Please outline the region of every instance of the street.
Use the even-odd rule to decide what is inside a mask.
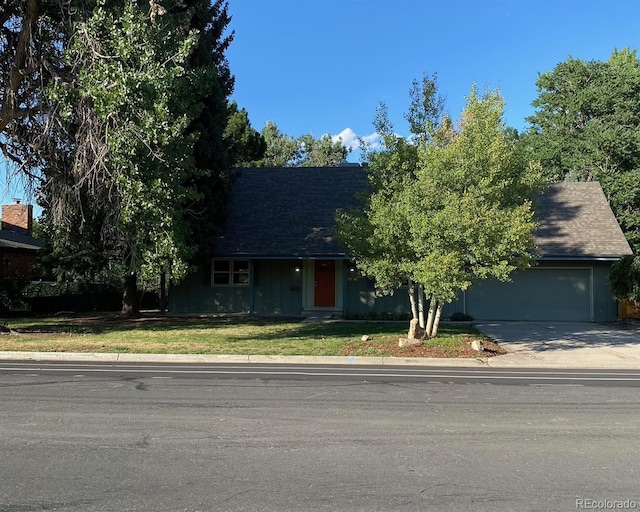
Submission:
[[[572,511],[626,501],[640,510],[640,436],[640,371],[523,371],[491,369],[245,365],[137,365],[0,361],[0,512],[61,511],[431,511]]]

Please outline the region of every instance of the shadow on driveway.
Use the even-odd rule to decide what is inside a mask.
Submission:
[[[473,324],[477,329],[487,336],[495,340],[509,350],[525,350],[534,352],[565,351],[587,348],[614,348],[619,347],[636,348],[640,355],[640,329],[624,329],[616,324],[606,324],[571,322],[484,322]]]

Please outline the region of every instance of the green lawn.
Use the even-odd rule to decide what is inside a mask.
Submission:
[[[477,355],[469,351],[470,339],[485,339],[471,326],[442,326],[437,338],[409,351],[398,348],[398,338],[407,334],[408,322],[344,322],[304,323],[298,320],[271,319],[240,317],[212,318],[144,318],[127,320],[114,316],[78,317],[17,318],[3,321],[12,333],[0,335],[0,350],[8,351],[161,353],[168,354],[289,355],[333,356],[342,355],[465,357]],[[371,341],[361,341],[363,335],[371,336]]]

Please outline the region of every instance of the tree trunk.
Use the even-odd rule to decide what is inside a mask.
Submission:
[[[425,298],[424,289],[422,285],[418,285],[418,313],[419,325],[421,329],[425,330],[425,325],[424,306]]]
[[[443,308],[443,304],[439,301],[437,308],[434,321],[433,328],[431,333],[431,337],[436,337],[437,335],[441,314]]]
[[[418,313],[416,304],[415,291],[415,284],[410,278],[408,281],[408,292],[412,315],[412,319],[418,319]]]
[[[167,308],[166,285],[166,274],[163,270],[160,275],[160,314],[163,315],[165,314]]]
[[[13,64],[7,85],[3,84],[2,87],[6,87],[5,93],[4,104],[0,105],[0,132],[4,132],[5,129],[11,121],[19,117],[23,117],[27,115],[27,111],[23,109],[21,103],[24,98],[20,98],[19,96],[23,82],[28,75],[33,75],[35,70],[32,66],[28,64],[28,50],[33,41],[33,34],[37,29],[37,22],[40,15],[39,2],[36,0],[27,0],[26,7],[22,20],[22,26],[16,43]]]
[[[434,323],[436,307],[437,307],[437,299],[433,294],[430,298],[428,317],[427,325],[425,331],[428,338],[434,337],[432,333]]]
[[[128,317],[139,316],[139,307],[137,293],[137,274],[133,272],[124,276],[124,286],[122,304],[122,315]]]

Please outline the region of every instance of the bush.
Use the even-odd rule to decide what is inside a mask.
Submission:
[[[456,312],[451,315],[450,320],[451,321],[473,321],[474,319],[475,318],[470,315],[466,314],[462,312]]]
[[[612,287],[613,292],[617,299],[622,300],[626,299],[636,303],[640,302],[640,256],[631,255],[624,257],[612,265],[609,277]]]

